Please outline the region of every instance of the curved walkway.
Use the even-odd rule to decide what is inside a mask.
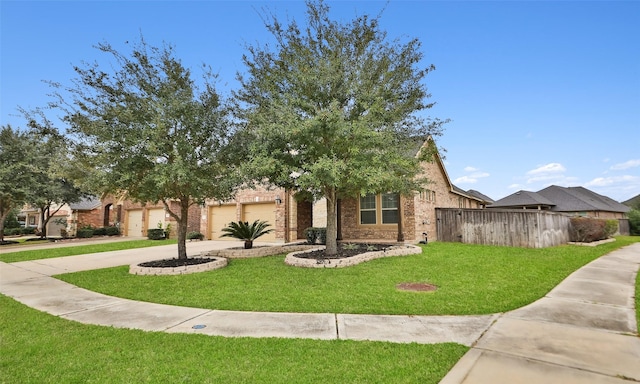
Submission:
[[[135,301],[107,296],[68,284],[51,277],[56,274],[117,266],[173,256],[176,245],[13,263],[0,263],[0,292],[29,306],[63,318],[84,323],[152,331],[195,333],[224,336],[273,337],[366,340],[427,343],[455,342],[472,347],[441,382],[446,384],[461,383],[627,383],[640,380],[640,340],[637,336],[634,302],[635,279],[640,263],[640,242],[601,257],[575,272],[543,298],[525,307],[508,313],[480,316],[409,316],[240,312],[181,307]],[[208,241],[187,244],[189,254],[237,244]]]

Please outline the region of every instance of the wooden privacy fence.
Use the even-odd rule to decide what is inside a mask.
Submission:
[[[546,211],[520,210],[513,210],[437,208],[436,215],[437,237],[439,241],[452,242],[460,242],[473,244],[496,245],[535,248],[542,248],[565,244],[569,241],[570,217]]]

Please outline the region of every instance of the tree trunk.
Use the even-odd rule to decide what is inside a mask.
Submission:
[[[398,212],[398,224],[397,231],[398,229],[397,237],[397,241],[400,242],[404,242],[405,240],[404,234],[403,215],[402,203],[402,199],[400,194],[399,193],[397,198]]]
[[[253,244],[253,241],[251,240],[245,240],[244,245],[244,249],[251,249]]]
[[[47,226],[49,219],[49,218],[45,216],[45,211],[47,211],[48,213],[49,207],[49,206],[40,209],[40,226],[41,224],[40,233],[40,237],[42,238],[46,238],[47,236]]]
[[[326,194],[327,210],[327,217],[326,240],[326,252],[327,256],[329,256],[337,254],[337,206],[336,191],[335,187],[329,187]]]
[[[186,245],[187,227],[188,220],[189,200],[180,200],[181,212],[180,217],[176,217],[178,226],[177,230],[178,240],[178,259],[187,259]]]

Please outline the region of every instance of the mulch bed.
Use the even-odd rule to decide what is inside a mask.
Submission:
[[[194,258],[180,259],[174,258],[172,259],[157,260],[153,261],[140,263],[139,266],[144,267],[165,268],[169,268],[185,266],[197,265],[207,263],[215,260],[208,258]]]
[[[388,244],[371,244],[350,243],[346,244],[338,244],[336,255],[327,256],[325,249],[301,253],[295,256],[299,258],[314,259],[341,259],[355,256],[364,253],[384,250],[394,245]]]

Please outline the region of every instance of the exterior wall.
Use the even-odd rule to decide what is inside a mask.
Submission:
[[[119,212],[121,212],[121,217],[123,224],[120,226],[122,235],[126,235],[129,223],[127,223],[128,217],[124,212],[137,209],[142,209],[142,230],[143,236],[147,236],[148,223],[146,222],[148,217],[147,210],[161,208],[165,209],[163,203],[152,204],[148,203],[144,204],[140,203],[136,203],[130,200],[123,200],[116,203],[123,208],[114,208]],[[200,223],[201,207],[197,205],[192,205],[189,209],[188,213],[187,232],[194,231],[200,231]],[[167,213],[165,214],[163,225],[165,229],[170,225],[170,232],[169,236],[175,238],[177,235],[177,221]],[[180,208],[177,202],[170,202],[170,208],[175,212],[179,212]],[[154,222],[151,228],[154,228],[158,225]],[[106,205],[103,201],[103,210]]]
[[[313,222],[311,226],[316,227],[326,227],[327,223],[327,217],[326,198],[322,198],[313,204],[313,208],[312,215]]]
[[[219,201],[208,200],[205,207],[201,209],[200,214],[199,231],[209,237],[210,230],[208,220],[208,215],[209,207],[215,205],[221,205],[236,204],[236,220],[242,220],[242,206],[246,204],[273,202],[275,206],[276,214],[275,225],[272,224],[275,231],[275,237],[277,241],[295,240],[297,236],[296,231],[297,208],[295,200],[287,197],[285,190],[280,188],[273,189],[269,189],[263,186],[256,186],[255,189],[244,189],[237,192],[235,198],[229,201],[217,202]],[[285,209],[288,205],[289,209]]]
[[[360,215],[359,208],[359,199],[354,198],[340,199],[341,221],[341,234],[343,240],[378,240],[397,241],[398,229],[397,224],[360,225],[359,220]],[[402,216],[404,227],[404,233],[405,241],[413,241],[417,242],[421,239],[416,236],[416,231],[415,202],[415,198],[411,198],[401,197]]]

